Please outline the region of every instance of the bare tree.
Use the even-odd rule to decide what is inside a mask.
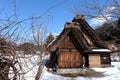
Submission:
[[[43,56],[45,51],[44,52],[45,48],[44,44],[47,32],[47,26],[42,26],[44,25],[40,23],[40,24],[37,23],[38,24],[36,28],[35,25],[36,23],[34,23],[38,21],[32,21],[31,27],[33,36],[34,41],[33,39],[33,41],[36,45],[38,49],[36,49],[40,52],[38,53],[39,57],[40,61],[39,59],[39,65],[38,70],[36,75],[35,80],[39,80],[40,78],[40,76],[42,72],[43,67],[42,62],[43,62],[42,59]]]
[[[91,0],[90,2],[84,1],[84,4],[80,4],[84,6],[81,8],[76,7],[78,8],[74,8],[74,12],[76,13],[80,13],[85,15],[88,19],[91,18],[89,19],[94,18],[95,18],[99,20],[105,20],[110,23],[111,23],[112,26],[115,27],[117,26],[113,24],[115,23],[112,23],[113,20],[118,20],[120,17],[120,4],[119,0]]]
[[[44,52],[44,43],[46,36],[47,25],[45,26],[43,26],[43,23],[36,25],[37,19],[39,21],[43,15],[44,15],[50,10],[58,6],[64,4],[62,3],[68,2],[65,0],[50,7],[38,16],[34,17],[30,17],[22,19],[20,19],[17,17],[17,13],[16,6],[17,8],[16,1],[18,0],[13,0],[14,10],[13,15],[8,16],[7,13],[8,12],[4,9],[0,10],[0,16],[3,11],[6,15],[5,19],[0,17],[0,38],[4,38],[6,42],[8,42],[12,45],[8,45],[7,50],[9,46],[9,48],[12,59],[8,58],[6,59],[8,68],[6,69],[8,70],[6,76],[3,76],[5,80],[10,79],[12,79],[17,80],[17,79],[21,80],[25,79],[25,74],[26,74],[30,71],[35,67],[37,66],[37,63],[33,62],[36,61],[37,62],[36,58],[34,56],[34,61],[33,61],[29,58],[33,57],[33,55],[27,55],[17,56],[20,54],[25,52],[20,50],[22,49],[16,49],[17,46],[26,42],[27,42],[31,41],[30,34],[32,33],[33,38],[33,42],[37,47],[39,51],[39,55],[38,53],[39,59],[39,65],[37,73],[37,75],[35,71],[36,76],[35,79],[38,80],[39,80],[40,76],[42,72],[42,56]],[[0,51],[0,57],[1,61],[0,63],[4,62],[2,60],[7,56],[2,55],[1,57],[1,53]],[[5,74],[3,73],[1,73],[1,71],[4,72],[6,71],[0,68],[0,75],[0,76]],[[30,61],[32,65],[30,68],[27,60],[29,60],[29,63]],[[11,76],[9,78],[9,74],[10,75],[15,75],[11,77]],[[32,19],[32,25],[30,22]],[[5,53],[6,52],[2,52],[4,55]],[[6,49],[5,47],[2,49]],[[3,43],[1,40],[0,42]],[[33,49],[29,48],[31,49],[30,51]],[[5,67],[4,67],[5,69],[7,68]],[[27,69],[27,70],[24,69],[28,68]],[[35,19],[36,21],[34,21]],[[1,47],[0,50],[1,51]],[[2,66],[1,64],[0,66]],[[1,76],[0,78],[1,80]],[[29,27],[26,27],[27,26]]]

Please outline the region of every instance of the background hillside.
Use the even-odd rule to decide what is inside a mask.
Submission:
[[[109,43],[113,43],[120,44],[120,19],[116,21],[114,21],[111,23],[105,23],[101,26],[96,29],[96,31],[101,38],[102,39],[106,42]]]

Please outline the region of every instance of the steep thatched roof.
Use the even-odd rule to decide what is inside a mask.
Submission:
[[[73,40],[73,42],[77,48],[82,49],[80,50],[88,51],[94,48],[101,48],[102,49],[107,48],[106,46],[101,40],[98,36],[97,34],[89,25],[85,20],[83,15],[78,15],[71,21],[73,22],[66,22],[65,26],[63,30],[60,34],[55,41],[51,42],[53,43],[47,47],[47,50],[50,51],[55,51],[59,46],[66,36],[70,36],[71,40]],[[87,39],[88,37],[88,41]],[[77,44],[76,42],[77,40]],[[93,46],[94,43],[94,47]]]
[[[97,46],[101,48],[107,48],[107,47],[104,43],[100,38],[96,32],[94,32],[96,31],[91,28],[93,27],[89,27],[91,26],[86,22],[84,18],[82,18],[78,17],[82,15],[78,15],[71,21],[74,22],[79,23],[79,25],[82,31],[86,33],[96,45]],[[84,17],[83,15],[82,17]]]

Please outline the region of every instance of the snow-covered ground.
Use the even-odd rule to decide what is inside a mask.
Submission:
[[[19,64],[16,64],[17,70],[20,70],[18,74],[19,76],[16,78],[19,80],[35,80],[35,77],[39,66],[40,58],[38,55],[21,55],[23,56],[20,55],[18,56],[17,57]],[[42,59],[43,61],[43,68],[46,62],[49,58],[49,55],[45,56],[44,55]],[[12,77],[15,76],[11,74],[8,76],[11,77],[12,80]]]
[[[105,76],[99,77],[85,77],[81,76],[73,77],[66,77],[59,75],[53,74],[47,71],[47,70],[44,66],[43,74],[42,72],[41,79],[39,80],[120,80],[120,62],[112,62],[113,67],[99,68],[93,68],[91,69],[97,72],[103,72],[101,73]]]
[[[15,66],[19,72],[18,72],[17,76],[18,74],[17,80],[35,80],[35,76],[37,72],[38,68],[39,60],[40,60],[38,55],[20,55],[15,57],[18,57],[16,58],[18,61],[18,62]],[[12,80],[12,79],[14,75],[12,73],[12,69],[11,67],[9,74],[10,72],[9,77],[11,80]]]
[[[120,80],[120,62],[112,62],[113,67],[99,68],[91,68],[97,72],[103,72],[103,75],[105,76],[101,77],[84,77],[80,76],[74,77],[70,78],[72,77],[66,77],[58,75],[53,74],[49,72],[48,72],[46,68],[45,67],[41,76],[41,79],[39,80]]]
[[[37,72],[39,60],[39,56],[35,55],[25,55],[25,57],[24,58],[20,58],[19,61],[20,63],[21,61],[22,67],[20,78],[22,78],[19,80],[24,80],[22,79],[27,80],[36,80],[34,79]],[[22,74],[23,74],[23,75],[22,76]]]
[[[112,62],[111,65],[112,63],[112,67],[100,68],[90,68],[93,70],[97,72],[103,73],[101,74],[104,76],[96,77],[86,77],[82,76],[72,77],[67,77],[51,73],[52,72],[48,72],[46,67],[43,68],[43,70],[40,80],[120,80],[120,62]],[[19,60],[20,63],[22,67],[22,71],[21,69],[20,73],[18,77],[18,80],[35,80],[35,75],[36,75],[39,63],[39,59],[40,60],[38,56],[36,55],[25,55],[24,57],[20,57]],[[48,58],[50,56],[44,56],[43,59],[43,66],[44,64]],[[17,66],[19,67],[18,64]]]

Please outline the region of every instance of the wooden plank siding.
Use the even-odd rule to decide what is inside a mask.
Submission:
[[[59,47],[58,54],[58,67],[61,68],[74,68],[81,67],[83,63],[83,57],[81,53],[76,49],[74,45],[70,39],[70,38],[68,35],[63,41]]]
[[[58,67],[63,68],[75,68],[83,66],[82,65],[83,59],[82,61],[82,56],[80,54],[76,53],[71,53],[67,52],[69,53],[63,53],[62,55],[62,52],[59,56],[58,61]]]
[[[101,64],[100,54],[89,54],[89,67],[91,67],[100,66]]]
[[[89,54],[89,63],[90,67],[96,67],[94,66],[100,67],[101,65],[105,65],[109,64],[107,65],[111,64],[110,53],[104,53],[106,52],[99,53],[101,52],[95,52],[97,53]]]

